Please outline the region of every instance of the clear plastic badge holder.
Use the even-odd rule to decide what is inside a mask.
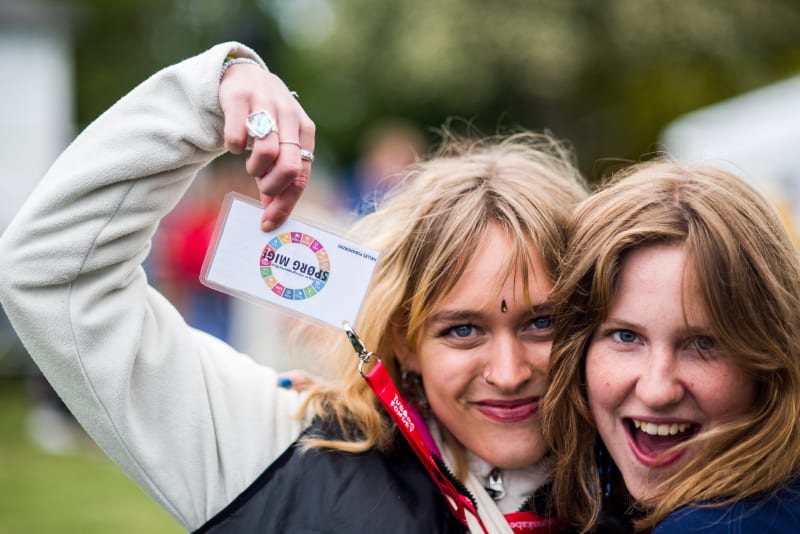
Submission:
[[[291,219],[273,232],[265,233],[259,228],[263,209],[255,200],[230,192],[225,198],[201,272],[200,281],[212,289],[253,302],[277,306],[338,328],[346,321],[354,324],[378,258],[378,252],[311,225]]]

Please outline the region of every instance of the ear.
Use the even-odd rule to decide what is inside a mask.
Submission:
[[[405,329],[398,326],[392,325],[389,330],[392,350],[395,356],[405,370],[412,371],[418,373],[420,372],[419,364],[416,352],[410,346],[407,341],[407,337]]]

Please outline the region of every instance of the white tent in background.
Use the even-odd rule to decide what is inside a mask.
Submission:
[[[798,76],[682,116],[669,124],[662,134],[661,143],[664,149],[679,161],[689,163],[705,163],[724,167],[734,172],[758,188],[774,203],[791,232],[800,237],[800,76]]]
[[[71,3],[60,0],[0,0],[0,63],[4,66],[0,87],[0,233],[4,230],[25,199],[45,172],[73,135],[73,86],[72,33],[80,12]],[[32,364],[0,308],[0,374],[30,372]]]
[[[2,81],[0,85],[0,196],[0,232],[2,232],[25,199],[54,160],[73,136],[74,124],[72,34],[80,12],[71,2],[52,0],[0,0],[0,61],[4,66]]]

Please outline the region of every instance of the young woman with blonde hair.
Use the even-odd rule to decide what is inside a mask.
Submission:
[[[558,528],[541,504],[551,463],[541,434],[538,415],[552,336],[550,289],[565,243],[564,225],[570,210],[586,194],[569,152],[549,137],[524,134],[467,144],[447,143],[447,149],[412,168],[400,188],[356,229],[352,236],[381,253],[356,329],[369,349],[379,355],[400,391],[422,411],[446,479],[474,509],[463,524],[357,371],[357,360],[342,331],[316,349],[321,361],[338,370],[339,376],[312,389],[307,396],[278,387],[277,375],[217,339],[188,327],[173,306],[148,284],[141,266],[159,221],[176,203],[201,168],[227,150],[242,152],[251,133],[252,151],[244,164],[254,177],[264,206],[263,229],[272,230],[287,217],[307,181],[313,159],[314,126],[284,84],[268,72],[252,49],[230,42],[157,73],[114,105],[74,141],[45,177],[0,240],[0,300],[28,350],[71,410],[105,451],[187,530],[202,532],[460,532],[533,532]],[[263,120],[246,128],[251,113]]]
[[[726,171],[707,167],[684,167],[668,161],[655,161],[630,167],[577,208],[570,231],[572,238],[553,294],[558,306],[548,391],[543,402],[543,427],[557,458],[553,498],[558,511],[588,532],[615,513],[630,512],[640,528],[664,532],[795,532],[800,518],[800,299],[800,265],[795,248],[773,209],[754,189]]]

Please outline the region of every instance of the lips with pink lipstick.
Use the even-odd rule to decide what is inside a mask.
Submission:
[[[539,396],[508,400],[502,399],[486,399],[475,402],[474,405],[478,411],[490,419],[502,423],[514,423],[524,421],[534,416],[538,411]]]
[[[624,421],[630,447],[638,460],[649,467],[662,467],[677,461],[684,453],[685,449],[663,456],[668,449],[689,439],[699,430],[699,425],[686,421],[658,422],[629,418],[625,418]]]

